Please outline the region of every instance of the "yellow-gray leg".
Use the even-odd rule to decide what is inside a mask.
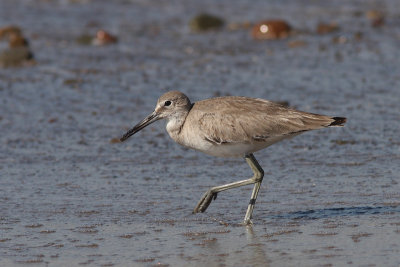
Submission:
[[[255,184],[250,202],[245,218],[244,223],[247,224],[251,223],[252,214],[260,186],[263,178],[264,172],[259,164],[253,155],[254,154],[250,154],[245,156],[246,161],[252,169],[254,174],[252,178],[219,186],[213,187],[206,192],[202,197],[196,206],[193,212],[195,213],[200,212],[204,212],[208,207],[213,199],[216,199],[217,195],[219,192],[234,188],[251,184]]]
[[[246,160],[249,165],[253,171],[254,175],[252,178],[255,182],[252,194],[244,220],[244,224],[246,225],[251,224],[251,220],[254,208],[258,194],[264,174],[263,170],[253,155],[254,154],[250,154],[244,158],[246,159]]]

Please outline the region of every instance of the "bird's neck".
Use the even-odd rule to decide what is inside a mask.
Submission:
[[[179,140],[179,135],[181,132],[182,128],[185,123],[187,115],[188,115],[189,111],[183,111],[181,112],[169,117],[167,120],[167,122],[166,129],[171,138],[177,141],[178,138]]]

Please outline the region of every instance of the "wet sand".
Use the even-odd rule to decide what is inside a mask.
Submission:
[[[12,24],[21,26],[35,56],[36,65],[0,69],[0,266],[364,266],[399,266],[400,262],[400,103],[400,10],[397,1],[337,1],[331,2],[299,1],[291,3],[276,1],[205,1],[166,2],[160,1],[29,1],[18,4],[11,0],[1,0],[0,5],[0,27]],[[243,159],[219,159],[180,147],[169,138],[162,122],[151,125],[125,143],[113,143],[112,139],[119,136],[153,110],[157,98],[167,90],[181,90],[194,101],[219,95],[243,95],[287,102],[300,110],[349,118],[345,127],[311,132],[272,146],[255,154],[266,173],[254,212],[253,227],[240,226],[253,187],[246,187],[220,193],[204,215],[191,213],[199,198],[209,187],[250,177],[251,171]],[[286,39],[271,41],[256,41],[251,38],[250,29],[230,29],[229,24],[257,21],[271,18],[285,19],[298,31]],[[204,10],[225,19],[225,27],[220,30],[193,34],[187,25],[191,18]],[[118,43],[107,46],[82,45],[75,40],[83,34],[94,34],[100,27],[118,36]],[[385,15],[385,24],[375,29],[364,13],[373,9],[381,10]],[[339,24],[341,30],[324,35],[314,33],[318,23],[333,21]]]

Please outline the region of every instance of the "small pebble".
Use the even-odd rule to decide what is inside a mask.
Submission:
[[[8,40],[8,48],[0,51],[0,67],[14,67],[23,65],[27,63],[33,63],[33,54],[29,48],[29,43],[27,39],[23,37],[22,32],[20,28],[15,26],[8,26],[0,28],[0,40]]]
[[[16,26],[14,26],[10,25],[12,26],[8,26],[2,27],[0,29],[0,40],[7,38],[9,38],[9,35],[12,34],[18,35],[22,35],[22,32],[20,28]]]
[[[326,34],[340,30],[339,29],[339,27],[337,23],[319,23],[316,30],[317,34],[323,35],[321,34]]]
[[[366,15],[369,20],[370,20],[371,24],[371,26],[377,28],[375,27],[380,27],[384,25],[384,14],[381,12],[377,10],[370,10],[366,12]]]
[[[118,138],[113,138],[110,140],[110,144],[121,143],[120,139]]]
[[[291,30],[291,26],[285,21],[281,20],[267,20],[257,23],[252,29],[252,35],[253,39],[259,40],[263,40],[280,39],[287,38],[289,35]]]
[[[346,36],[342,35],[340,36],[336,36],[332,38],[332,43],[339,44],[344,44],[348,42],[348,38]]]
[[[28,47],[29,45],[29,43],[26,38],[19,34],[11,33],[9,36],[9,46],[10,48],[19,47]]]
[[[197,32],[212,30],[214,30],[222,28],[224,24],[224,20],[223,19],[213,15],[207,14],[200,14],[196,16],[190,21],[189,25],[192,31]]]
[[[92,41],[92,44],[102,46],[100,45],[105,45],[117,43],[118,39],[117,37],[103,30],[98,30],[96,36]]]

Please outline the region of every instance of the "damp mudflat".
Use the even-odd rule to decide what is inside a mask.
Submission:
[[[368,266],[399,266],[400,262],[400,48],[400,8],[396,1],[199,1],[25,1],[1,0],[0,5],[0,26],[18,25],[28,40],[36,61],[34,65],[0,69],[0,266],[6,266]],[[173,142],[166,133],[163,122],[154,123],[122,144],[112,141],[152,111],[159,96],[172,89],[182,91],[194,101],[220,95],[242,95],[287,102],[300,110],[349,118],[345,127],[314,131],[274,145],[255,154],[266,173],[255,209],[252,228],[241,226],[252,188],[248,187],[222,192],[204,214],[191,214],[192,210],[201,196],[209,187],[248,178],[253,174],[243,159],[220,159],[182,148]],[[272,18],[284,19],[297,31],[284,40],[252,40],[249,27],[234,27]],[[226,20],[223,29],[192,33],[188,21],[201,12],[211,13]],[[94,35],[99,28],[118,36],[118,42],[107,46],[84,45],[76,40],[83,35]],[[338,23],[339,30],[322,35],[315,33],[319,22]],[[366,13],[370,10],[379,10],[384,16],[383,25],[373,26]]]

